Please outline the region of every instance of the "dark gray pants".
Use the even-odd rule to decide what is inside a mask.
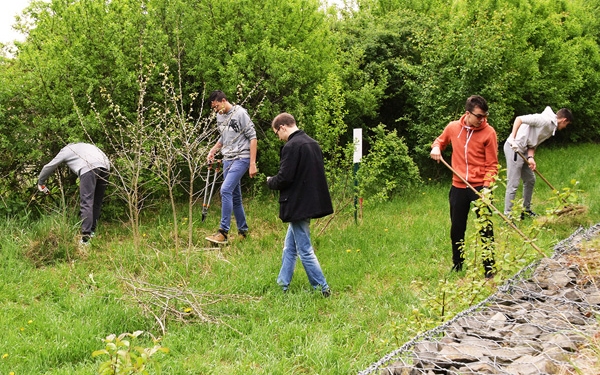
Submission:
[[[81,228],[82,235],[90,235],[96,228],[97,222],[100,216],[103,199],[108,183],[108,171],[103,168],[97,168],[88,172],[87,172],[80,176],[80,216],[82,221]]]

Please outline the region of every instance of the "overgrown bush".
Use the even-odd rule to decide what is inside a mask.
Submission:
[[[398,137],[396,130],[389,132],[385,130],[385,125],[381,124],[374,129],[374,134],[370,139],[372,146],[368,155],[363,158],[358,172],[359,188],[359,192],[365,199],[387,200],[392,196],[400,193],[405,189],[409,188],[422,182],[420,177],[418,168],[408,153],[408,148],[405,143],[403,138]]]

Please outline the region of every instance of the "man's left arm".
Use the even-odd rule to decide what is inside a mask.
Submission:
[[[490,139],[485,146],[485,167],[486,173],[484,179],[484,186],[489,187],[495,180],[498,173],[498,150],[497,137],[495,133],[492,138],[491,136]]]
[[[241,127],[241,131],[245,137],[249,140],[250,148],[250,159],[249,174],[251,178],[255,177],[257,173],[258,168],[256,163],[257,147],[257,139],[256,132],[254,124],[247,111],[244,109],[240,114],[239,120]]]
[[[256,162],[257,148],[257,139],[255,138],[250,140],[250,159],[249,174],[251,178],[255,177],[258,171]]]

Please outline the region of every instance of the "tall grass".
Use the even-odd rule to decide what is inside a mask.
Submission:
[[[92,246],[83,253],[72,247],[77,229],[76,223],[49,217],[33,224],[6,219],[0,225],[2,255],[0,280],[0,374],[90,374],[95,372],[101,359],[92,358],[91,353],[103,347],[102,339],[108,335],[143,330],[162,337],[161,345],[170,349],[170,353],[156,356],[166,374],[344,374],[358,372],[411,338],[412,332],[399,328],[398,324],[424,309],[424,299],[435,294],[441,279],[459,283],[462,275],[450,274],[451,258],[447,196],[451,177],[440,167],[442,177],[389,202],[378,204],[367,202],[357,225],[351,211],[340,215],[319,235],[325,221],[313,221],[313,240],[318,257],[334,295],[327,299],[312,291],[299,263],[290,290],[285,296],[275,282],[279,269],[286,226],[277,219],[278,206],[275,197],[245,200],[251,235],[246,241],[232,236],[230,246],[213,249],[203,239],[218,226],[219,212],[215,201],[206,222],[195,222],[195,246],[184,259],[173,254],[171,215],[167,209],[142,219],[140,252],[136,252],[128,230],[119,223],[104,222]],[[553,245],[573,232],[578,225],[589,225],[599,221],[600,189],[597,167],[600,161],[595,144],[584,144],[561,149],[540,148],[536,156],[539,169],[557,188],[568,186],[571,179],[580,180],[584,203],[590,208],[585,216],[547,222],[536,243],[550,255]],[[192,315],[182,314],[183,320],[166,319],[164,336],[155,316],[143,309],[126,283],[132,280],[207,294],[200,305],[206,317],[213,318],[213,323],[200,322]],[[523,246],[523,241],[496,217],[499,247]],[[541,213],[553,192],[539,180],[534,193],[534,210]],[[50,241],[43,247],[34,247],[52,236],[63,250],[55,252]],[[496,190],[496,203],[502,208],[503,187]],[[185,312],[189,306],[177,305],[178,311]],[[52,253],[50,259],[34,256]]]

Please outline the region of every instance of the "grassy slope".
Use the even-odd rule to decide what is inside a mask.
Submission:
[[[169,236],[169,214],[145,219],[143,246],[136,252],[125,229],[116,223],[105,225],[87,256],[36,268],[24,256],[34,240],[57,225],[50,219],[36,225],[37,230],[9,221],[1,228],[2,263],[0,276],[0,374],[91,374],[97,369],[99,360],[91,357],[91,352],[103,347],[101,339],[109,334],[145,330],[159,336],[160,331],[152,318],[143,316],[136,303],[126,296],[123,279],[137,278],[154,284],[174,287],[186,284],[189,289],[225,296],[238,295],[240,300],[228,300],[205,306],[205,312],[220,319],[222,324],[169,322],[161,344],[171,349],[170,355],[157,357],[163,366],[163,373],[176,374],[250,373],[255,374],[327,374],[356,373],[411,338],[410,333],[395,329],[395,323],[410,315],[423,296],[413,280],[431,291],[450,269],[449,224],[447,201],[449,177],[438,183],[431,182],[417,191],[388,203],[365,207],[360,224],[355,225],[351,214],[336,218],[323,234],[318,234],[325,221],[313,222],[313,234],[316,251],[334,295],[329,300],[311,292],[302,267],[298,265],[290,292],[284,296],[275,282],[286,226],[277,219],[276,200],[248,202],[246,207],[253,236],[247,241],[233,240],[230,246],[217,250],[199,250],[174,257],[172,248],[164,238]],[[585,218],[550,225],[541,235],[537,245],[550,252],[554,243],[570,234],[580,222],[586,225],[598,222],[600,187],[597,165],[600,161],[596,145],[580,145],[562,149],[540,149],[537,155],[538,167],[556,187],[568,186],[570,178],[579,179],[589,211]],[[215,208],[205,223],[197,223],[195,232],[198,246],[206,246],[202,239],[218,225],[218,212]],[[539,179],[534,197],[535,209],[543,213],[543,202],[552,193]],[[510,231],[499,231],[499,241],[520,242]],[[502,207],[502,188],[497,191],[497,204]]]

